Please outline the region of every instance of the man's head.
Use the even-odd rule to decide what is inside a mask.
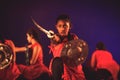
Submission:
[[[70,19],[68,15],[63,14],[63,15],[58,16],[56,20],[56,28],[58,32],[61,36],[67,36],[69,32],[69,31],[71,28],[71,23]]]

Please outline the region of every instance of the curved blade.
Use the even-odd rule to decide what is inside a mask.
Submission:
[[[46,34],[49,34],[49,31],[48,31],[42,27],[32,18],[32,20],[35,26],[39,28],[39,30],[40,30]]]

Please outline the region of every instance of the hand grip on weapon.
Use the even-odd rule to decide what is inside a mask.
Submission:
[[[49,29],[47,36],[47,37],[51,39],[52,38],[54,38],[54,34],[55,36],[54,31],[50,30]]]
[[[45,29],[38,24],[37,23],[32,17],[32,20],[35,26],[39,28],[39,30],[40,30],[46,34],[47,34],[48,39],[49,38],[53,38],[54,36],[54,32],[51,30],[49,30],[49,31]]]
[[[50,34],[51,35],[47,35],[47,37],[57,42],[58,42],[60,41],[60,37],[51,30],[49,30]]]

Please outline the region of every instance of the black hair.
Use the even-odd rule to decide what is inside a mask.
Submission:
[[[62,14],[58,16],[56,20],[56,25],[60,19],[61,20],[62,20],[66,22],[69,22],[71,28],[72,26],[71,20],[69,16],[70,15],[64,14]]]
[[[34,28],[30,28],[27,30],[27,34],[28,34],[33,37],[36,41],[40,42],[39,38],[39,34],[37,30]]]
[[[99,42],[96,44],[96,48],[99,50],[106,50],[106,48],[103,42]]]

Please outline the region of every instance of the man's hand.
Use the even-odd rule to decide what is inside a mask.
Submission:
[[[60,41],[60,37],[59,36],[55,34],[53,40],[56,40],[54,41],[59,42]]]
[[[51,39],[52,38],[54,37],[54,31],[50,30],[49,29],[49,34],[47,34],[47,37]]]

